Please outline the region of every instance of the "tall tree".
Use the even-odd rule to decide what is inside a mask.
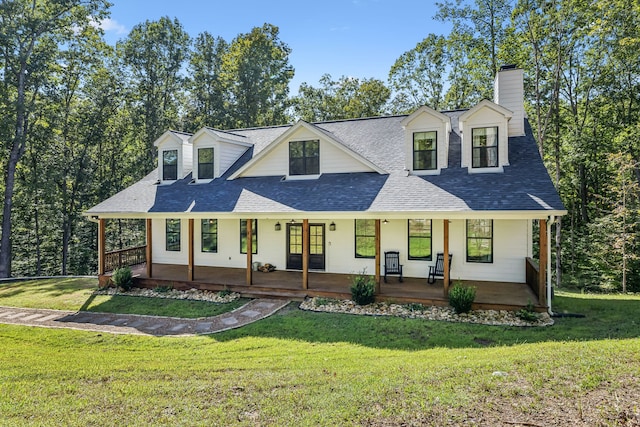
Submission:
[[[426,38],[419,42],[415,48],[404,53],[396,60],[389,73],[390,86],[396,95],[392,103],[394,113],[406,113],[414,110],[421,105],[427,105],[437,110],[442,106],[444,99],[444,81],[447,62],[446,57],[446,38],[430,33]]]
[[[299,95],[292,100],[294,115],[304,120],[312,122],[376,116],[384,113],[385,107],[390,95],[390,91],[379,79],[361,79],[343,76],[335,82],[328,73],[320,78],[321,88],[315,88],[303,82],[299,89]]]
[[[278,27],[270,24],[265,24],[261,27],[253,28],[251,32],[246,34],[241,34],[233,40],[223,58],[223,63],[221,71],[221,79],[229,100],[229,110],[234,121],[233,127],[241,127],[260,126],[280,124],[286,121],[286,110],[288,106],[289,83],[294,74],[294,69],[289,63],[289,55],[291,51],[288,45],[280,40]]]
[[[189,55],[190,38],[178,20],[163,17],[156,21],[147,21],[134,27],[126,39],[119,43],[124,66],[129,73],[131,88],[134,94],[132,101],[135,111],[135,116],[141,129],[138,142],[145,148],[145,156],[142,160],[143,170],[148,171],[155,167],[156,152],[153,143],[164,131],[178,125],[182,94],[184,90],[182,69]]]
[[[11,273],[11,237],[12,229],[11,222],[16,168],[25,151],[28,140],[28,123],[38,91],[38,79],[44,78],[41,72],[51,61],[43,61],[43,57],[55,55],[56,44],[67,42],[73,38],[74,32],[92,22],[97,22],[105,16],[107,4],[104,0],[44,0],[40,1],[16,0],[5,0],[0,5],[0,60],[2,67],[0,73],[4,79],[5,90],[9,96],[11,105],[8,109],[13,118],[14,129],[11,141],[7,143],[9,150],[4,176],[5,182],[2,218],[2,235],[0,241],[0,277],[9,277]]]
[[[224,128],[231,127],[230,120],[227,111],[228,101],[225,94],[221,79],[222,58],[228,49],[228,43],[220,37],[213,37],[208,31],[198,35],[195,40],[189,63],[189,75],[188,84],[189,92],[186,119],[187,130],[194,131],[205,126]]]

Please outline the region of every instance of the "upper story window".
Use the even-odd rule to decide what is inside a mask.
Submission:
[[[198,179],[214,179],[214,147],[209,148],[202,148],[198,149]]]
[[[413,133],[413,170],[433,170],[437,169],[437,131],[431,131],[429,132],[417,132]]]
[[[178,150],[165,150],[162,155],[163,161],[163,180],[177,180],[178,162]]]
[[[317,175],[320,173],[319,162],[319,140],[308,140],[306,141],[291,141],[289,144],[289,175]]]
[[[498,167],[498,126],[493,127],[475,128],[472,129],[472,167],[477,168]]]

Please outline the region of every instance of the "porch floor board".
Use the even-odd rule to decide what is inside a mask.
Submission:
[[[301,300],[308,296],[321,296],[337,298],[350,299],[350,275],[309,271],[309,289],[302,289],[302,272],[278,270],[268,273],[254,271],[252,275],[252,286],[246,286],[246,270],[242,268],[235,268],[196,266],[194,270],[194,282],[187,281],[188,268],[186,265],[162,264],[153,263],[153,276],[150,280],[146,274],[146,265],[141,265],[134,268],[133,273],[136,277],[136,284],[141,287],[152,288],[169,285],[174,288],[184,290],[192,288],[215,291],[226,289],[240,293],[244,296],[268,296]],[[527,284],[519,283],[476,281],[462,281],[466,285],[476,286],[475,309],[503,309],[512,310],[521,308],[532,302],[539,310],[543,308],[537,304],[537,298]],[[428,284],[426,278],[404,277],[401,284],[396,276],[388,278],[388,284],[381,277],[380,294],[375,298],[379,301],[386,301],[402,303],[414,302],[431,305],[448,305],[448,301],[444,296],[442,280],[438,280],[433,284]]]

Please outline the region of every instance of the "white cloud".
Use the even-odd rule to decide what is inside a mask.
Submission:
[[[128,29],[125,26],[110,18],[107,18],[93,24],[107,32],[111,31],[118,35],[123,35],[128,33]]]

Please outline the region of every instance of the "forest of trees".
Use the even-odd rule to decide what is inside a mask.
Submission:
[[[501,64],[514,64],[525,70],[525,102],[530,123],[546,165],[569,213],[556,225],[554,252],[560,261],[554,272],[564,284],[592,290],[640,291],[639,210],[640,204],[640,4],[639,0],[598,2],[575,0],[462,0],[439,2],[435,19],[453,24],[449,35],[425,34],[412,50],[399,53],[386,82],[371,78],[322,76],[317,87],[304,82],[294,97],[288,91],[295,67],[289,62],[290,48],[279,36],[279,28],[269,24],[247,30],[228,41],[207,32],[190,36],[178,20],[167,17],[138,24],[115,47],[107,44],[98,23],[110,13],[104,0],[1,0],[0,5],[0,190],[4,194],[0,235],[0,277],[54,274],[90,274],[96,271],[96,226],[80,213],[136,181],[155,168],[153,141],[168,129],[192,132],[204,126],[227,129],[288,123],[298,119],[316,121],[407,113],[424,104],[440,110],[468,108],[484,98],[493,99],[493,79]],[[132,244],[130,226],[117,221],[109,243],[111,249]]]

